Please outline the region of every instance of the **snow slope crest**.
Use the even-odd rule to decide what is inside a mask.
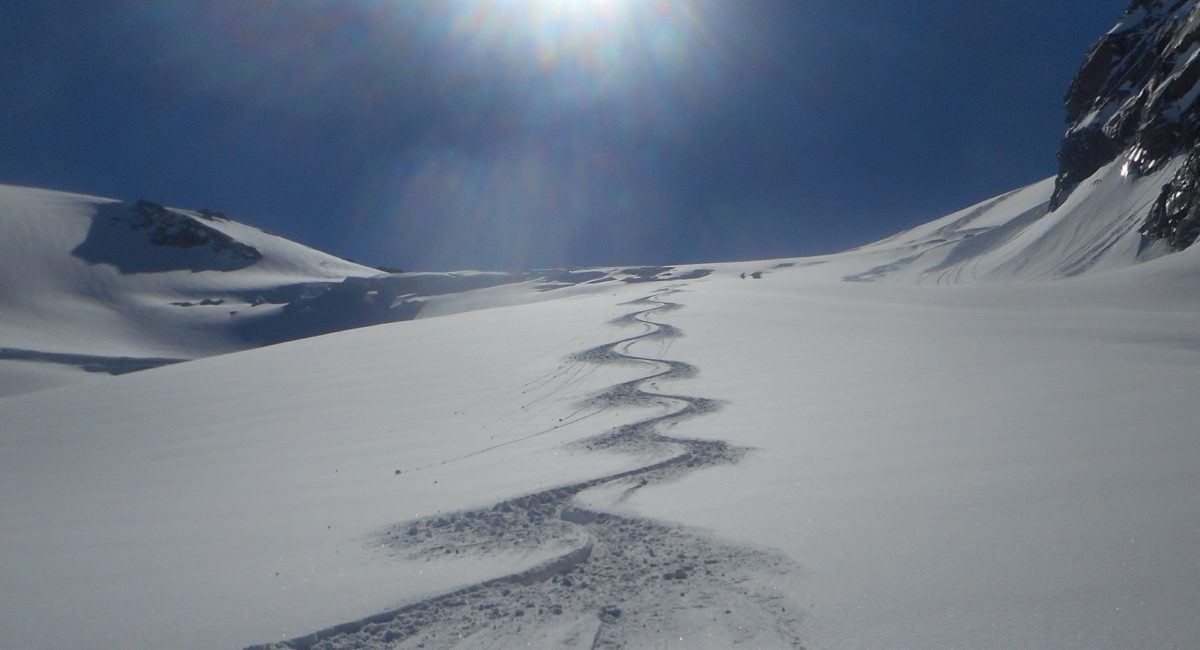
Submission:
[[[1159,257],[1171,250],[1168,244],[1145,237],[1139,230],[1152,210],[1161,187],[1183,163],[1182,157],[1168,162],[1155,172],[1142,177],[1131,177],[1121,171],[1125,158],[1119,158],[1088,177],[1056,210],[1050,210],[1056,180],[1051,178],[982,202],[958,212],[845,254],[849,268],[860,268],[842,275],[847,281],[883,281],[922,284],[950,284],[1052,280],[1132,267]]]

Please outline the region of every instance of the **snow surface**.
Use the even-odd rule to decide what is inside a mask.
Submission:
[[[860,260],[877,262],[864,270],[844,275],[844,279],[862,282],[885,280],[893,282],[951,284],[1051,280],[1110,269],[1123,269],[1166,252],[1159,244],[1145,242],[1138,232],[1163,184],[1172,177],[1184,160],[1181,156],[1146,177],[1130,178],[1124,169],[1127,159],[1120,157],[1080,184],[1083,189],[1072,193],[1058,210],[1047,214],[1055,180],[1047,179],[857,250],[853,262],[843,256],[832,256],[847,263],[833,268],[842,269]]]
[[[187,359],[238,350],[253,346],[240,338],[235,325],[251,313],[231,314],[250,305],[233,305],[236,295],[294,283],[342,281],[345,277],[373,275],[379,273],[230,220],[199,220],[207,226],[258,249],[264,258],[247,268],[230,271],[181,269],[162,272],[123,272],[118,266],[152,258],[162,250],[137,237],[121,237],[102,229],[112,214],[126,210],[128,205],[108,199],[29,188],[0,186],[0,341],[0,396],[107,375],[95,367],[88,373],[72,355],[83,355],[102,365],[106,358],[140,358]],[[106,261],[91,263],[79,251],[89,239]],[[220,304],[200,305],[206,298]],[[179,306],[179,302],[195,302],[195,306]],[[33,352],[41,361],[26,359]],[[204,262],[193,250],[193,260]]]
[[[1200,648],[1199,474],[1200,248],[1166,256],[1135,245],[1132,216],[1160,180],[1122,178],[1114,162],[1054,213],[1044,214],[1051,186],[1042,182],[869,246],[832,257],[709,265],[711,276],[655,282],[610,281],[545,292],[528,282],[455,295],[437,317],[359,329],[0,399],[0,624],[5,646],[27,648],[235,647],[296,639],[292,647],[598,647],[1013,648]]]
[[[473,271],[446,273],[408,272],[385,274],[298,244],[211,212],[169,208],[148,224],[137,211],[146,206],[62,192],[0,185],[0,324],[0,396],[18,394],[141,369],[364,326],[558,298],[592,290],[597,283],[643,278],[651,269],[550,270],[520,274]],[[175,243],[158,241],[190,232],[227,242],[201,245],[180,236]]]

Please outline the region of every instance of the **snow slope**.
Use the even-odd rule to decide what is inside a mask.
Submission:
[[[1193,549],[1200,530],[1197,423],[1200,411],[1191,393],[1200,372],[1196,255],[1186,265],[1054,283],[933,289],[891,286],[820,286],[777,274],[748,289],[732,281],[696,289],[672,321],[688,333],[671,351],[705,370],[687,390],[728,399],[728,407],[693,424],[691,433],[758,449],[739,465],[709,470],[626,501],[629,511],[700,527],[723,539],[779,549],[802,566],[801,576],[781,579],[806,611],[802,639],[809,648],[1188,648],[1200,645],[1200,626],[1191,612],[1200,597],[1200,566]]]
[[[39,189],[0,186],[0,379],[0,396],[23,393],[172,363],[364,326],[570,295],[581,286],[669,274],[669,269],[550,270],[520,274],[479,272],[383,274],[209,212],[167,208],[143,201],[132,203]]]
[[[253,345],[237,334],[235,323],[245,320],[229,313],[249,305],[237,296],[304,282],[328,282],[379,273],[222,218],[200,219],[195,212],[178,211],[177,218],[196,225],[197,232],[217,233],[257,250],[261,260],[237,259],[211,245],[186,248],[151,243],[149,230],[130,225],[131,205],[106,199],[35,189],[0,185],[0,315],[0,395],[73,381],[86,376],[83,370],[120,372],[134,360],[178,360],[242,349]]]
[[[1120,157],[1083,181],[1057,210],[1048,212],[1053,181],[1037,183],[854,251],[821,257],[682,267],[606,268],[520,274],[379,274],[213,215],[19,188],[0,188],[5,247],[0,258],[1,383],[12,395],[0,398],[0,614],[4,644],[23,648],[237,647],[276,643],[295,648],[705,647],[820,648],[1198,647],[1200,626],[1191,612],[1200,596],[1197,405],[1191,394],[1200,376],[1200,248],[1171,254],[1137,234],[1155,195],[1181,158],[1144,177],[1126,174]],[[106,371],[153,369],[87,382],[74,381],[86,367]]]
[[[821,257],[704,266],[544,270],[525,273],[381,274],[207,212],[0,185],[0,646],[16,648],[781,648],[1200,648],[1200,472],[1200,403],[1200,248],[1189,245],[1196,231],[1197,1],[1139,2],[1091,51],[1067,98],[1070,120],[1058,175],[853,251]]]
[[[1191,394],[1200,376],[1200,250],[1156,257],[1127,244],[1115,217],[1084,222],[1085,206],[1138,201],[1145,184],[1105,176],[1095,190],[1073,196],[1080,206],[1041,216],[1045,182],[858,251],[821,258],[712,265],[713,274],[687,279],[687,268],[644,274],[657,282],[575,283],[559,294],[511,284],[463,299],[441,316],[333,334],[0,400],[0,628],[13,648],[234,647],[293,639],[289,647],[795,647],[826,648],[1197,647],[1200,625],[1191,612],[1200,596],[1197,405]]]
[[[1123,156],[1098,170],[1055,211],[1048,211],[1055,183],[1053,177],[992,199],[854,251],[852,260],[840,255],[855,271],[845,275],[846,280],[949,284],[1057,279],[1094,271],[1125,268],[1167,253],[1167,244],[1146,241],[1138,231],[1146,219],[1163,184],[1172,177],[1184,160],[1181,156],[1145,177],[1130,176],[1124,168],[1128,160]],[[870,265],[857,271],[860,261]]]

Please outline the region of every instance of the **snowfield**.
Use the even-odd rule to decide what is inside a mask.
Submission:
[[[414,320],[358,329],[0,398],[0,624],[5,646],[17,648],[234,648],[263,644],[299,648],[1014,648],[1200,648],[1200,498],[1200,403],[1200,248],[1172,254],[1138,245],[1126,211],[1157,191],[1160,178],[1128,180],[1105,167],[1058,212],[1045,213],[1052,185],[1043,182],[852,252],[817,258],[707,265],[636,274],[607,268],[554,290],[528,281],[452,294]],[[15,331],[17,287],[8,287],[3,336]],[[25,333],[28,348],[83,355],[91,348],[65,349]],[[92,354],[144,353],[146,349],[112,347]]]

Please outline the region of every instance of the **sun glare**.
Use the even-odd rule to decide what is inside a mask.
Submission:
[[[446,0],[454,45],[446,51],[454,59],[474,62],[481,69],[502,69],[537,72],[542,81],[542,90],[562,101],[574,103],[644,85],[650,80],[657,84],[684,73],[703,34],[695,2],[684,0]]]
[[[626,11],[628,7],[627,0],[529,0],[527,10],[538,63],[545,70],[566,59],[581,60],[598,67],[608,67],[610,72],[622,50],[622,42],[629,37]]]
[[[528,0],[527,4],[529,12],[543,20],[551,20],[563,22],[597,22],[614,21],[620,18],[629,8],[630,0]]]
[[[722,86],[721,49],[709,28],[711,5],[703,0],[433,0],[397,5],[411,35],[423,44],[423,60],[455,95],[445,133],[428,142],[411,145],[393,167],[382,170],[364,202],[363,214],[437,215],[438,228],[461,234],[462,239],[447,239],[446,259],[476,245],[482,234],[497,259],[543,259],[549,249],[564,252],[572,232],[589,232],[608,238],[610,225],[631,214],[634,207],[659,206],[664,200],[654,174],[665,165],[647,144],[670,140],[678,150],[691,150],[686,135],[688,106],[711,110]],[[538,242],[558,242],[543,250],[525,250],[535,228]],[[634,158],[620,155],[629,148],[647,153]]]
[[[460,10],[456,26],[461,35],[501,42],[509,54],[532,51],[541,67],[546,67],[573,59],[586,59],[594,62],[607,51],[611,54],[617,51],[629,37],[631,0],[460,0]]]
[[[684,29],[690,14],[688,2],[681,0],[457,0],[454,5],[454,32],[465,46],[504,56],[509,65],[533,61],[544,71],[562,65],[574,68],[587,67],[605,76],[621,72],[615,68],[631,65],[653,45],[646,40],[661,40],[660,36],[665,30],[677,34]]]

